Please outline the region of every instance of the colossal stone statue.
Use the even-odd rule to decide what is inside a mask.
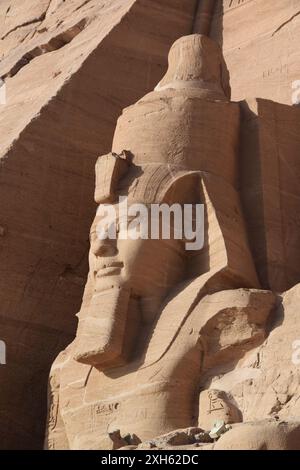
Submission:
[[[220,49],[206,36],[196,34],[181,38],[172,46],[169,56],[169,69],[155,90],[124,111],[118,122],[114,138],[112,153],[98,158],[96,166],[96,184],[95,199],[99,206],[90,234],[89,274],[79,317],[77,334],[73,343],[57,357],[51,370],[49,390],[49,412],[45,447],[51,449],[109,449],[115,446],[110,436],[117,430],[122,436],[134,434],[142,441],[179,428],[211,424],[216,410],[220,420],[220,407],[211,406],[211,399],[201,395],[200,380],[203,373],[220,364],[236,360],[264,341],[266,323],[276,298],[271,292],[260,290],[248,242],[239,195],[238,174],[239,104],[230,102],[229,77]],[[202,249],[187,251],[184,237],[165,239],[160,235],[156,238],[123,239],[120,235],[122,223],[122,205],[125,200],[128,209],[141,202],[148,208],[158,204],[204,205],[204,244]],[[101,238],[98,233],[104,218],[99,209],[108,205],[115,209],[116,237]],[[238,410],[227,404],[224,408],[227,422],[242,420]],[[136,216],[132,216],[130,220],[134,225]]]

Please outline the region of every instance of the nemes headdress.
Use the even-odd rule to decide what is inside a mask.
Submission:
[[[139,165],[133,165],[130,152],[124,150],[121,154],[111,153],[99,157],[96,164],[96,176],[95,201],[99,204],[115,202],[118,196],[128,196],[128,202],[148,204],[158,204],[164,202],[174,202],[179,198],[183,203],[183,199],[188,200],[187,193],[183,198],[183,185],[187,190],[187,181],[199,175],[199,172],[182,169],[181,166],[162,163],[147,163]]]

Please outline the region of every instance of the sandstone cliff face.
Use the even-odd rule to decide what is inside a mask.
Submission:
[[[218,41],[223,47],[224,56],[231,74],[232,97],[235,101],[251,97],[258,97],[273,100],[280,103],[291,105],[293,94],[299,96],[299,85],[298,87],[298,95],[292,87],[293,82],[300,80],[299,50],[300,30],[300,0],[216,0],[216,6],[210,34],[212,38]]]
[[[122,0],[32,0],[24,2],[1,0],[0,76],[5,78],[7,93],[7,105],[0,107],[1,140],[0,147],[0,202],[1,208],[0,267],[1,338],[7,344],[7,366],[0,367],[1,397],[1,448],[34,448],[41,446],[46,410],[46,380],[49,368],[56,355],[73,337],[76,326],[75,315],[79,308],[87,271],[88,232],[93,213],[94,167],[97,156],[109,151],[116,120],[122,109],[153,88],[163,74],[167,61],[167,51],[175,39],[191,32],[195,1],[168,1]]]
[[[7,344],[7,366],[0,365],[0,448],[41,448],[46,410],[46,383],[50,366],[57,354],[73,339],[77,324],[75,314],[79,310],[87,273],[88,234],[95,207],[93,202],[94,182],[94,165],[98,155],[110,152],[116,122],[122,110],[153,89],[166,71],[168,49],[177,38],[193,31],[198,0],[2,0],[0,4],[0,77],[5,80],[7,103],[0,106],[0,338]],[[299,236],[298,232],[299,194],[297,157],[299,152],[299,109],[264,101],[250,101],[242,106],[241,168],[243,185],[242,193],[250,244],[262,287],[282,292],[299,282]],[[300,79],[299,40],[300,0],[217,0],[210,35],[222,45],[230,74],[233,100],[258,97],[290,105],[293,94],[292,82]],[[298,369],[291,361],[291,343],[300,337],[293,325],[298,325],[299,290],[297,286],[279,299],[269,339],[238,363],[230,366],[233,370],[211,371],[204,386],[226,390],[241,410],[245,420],[278,416],[283,419],[300,412],[298,404]],[[249,154],[257,157],[249,172]],[[277,353],[282,349],[283,359]]]
[[[239,325],[237,310],[226,311],[226,319],[230,323],[229,317],[231,312],[235,316],[236,325],[232,330],[227,328],[221,317],[213,326],[215,331],[208,338],[218,338],[222,353],[219,357],[223,363],[226,352],[226,347],[233,333],[239,344],[233,354],[232,361],[228,358],[225,365],[217,364],[208,368],[200,384],[199,421],[197,428],[182,429],[135,444],[133,448],[145,449],[228,450],[300,450],[300,405],[299,394],[300,372],[300,336],[299,315],[300,285],[298,284],[282,296],[278,296],[269,318],[269,324],[266,330],[267,339],[257,338],[259,345],[255,348],[255,329],[249,330],[243,320]],[[228,430],[216,441],[210,437],[209,432],[218,419],[228,424]],[[256,315],[262,316],[263,305],[267,305],[270,300],[265,292],[265,298],[253,303],[252,308],[257,309]],[[224,305],[228,305],[225,299],[229,296],[233,298],[241,293],[223,292],[218,294]],[[237,296],[232,303],[240,307]],[[243,358],[238,358],[239,347]],[[119,444],[126,447],[126,441]],[[244,295],[248,295],[245,290]]]
[[[276,418],[284,420],[299,418],[300,414],[299,391],[300,376],[299,359],[299,341],[300,337],[299,314],[299,307],[300,287],[299,284],[284,294],[282,298],[278,298],[278,303],[270,319],[270,332],[265,342],[259,347],[244,356],[242,360],[235,363],[231,370],[224,373],[220,368],[214,372],[216,376],[209,378],[209,388],[226,391],[240,410],[244,421],[257,421],[269,418]],[[209,374],[214,374],[213,370]]]

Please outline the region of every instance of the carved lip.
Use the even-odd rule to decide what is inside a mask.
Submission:
[[[102,277],[120,274],[121,270],[124,266],[124,262],[112,261],[105,264],[103,264],[98,270],[96,276],[97,278]]]

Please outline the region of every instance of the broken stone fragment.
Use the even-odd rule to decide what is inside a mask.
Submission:
[[[139,448],[147,449],[154,448],[159,448],[163,449],[167,446],[181,446],[194,444],[197,442],[211,442],[207,433],[204,432],[202,428],[196,427],[191,427],[189,428],[181,429],[159,436],[158,437],[142,443],[142,447],[139,446]]]
[[[225,425],[224,421],[218,421],[216,422],[215,422],[213,427],[210,432],[209,435],[212,439],[217,439],[229,429],[228,425]]]
[[[131,434],[129,433],[124,436],[121,436],[121,433],[119,429],[118,429],[108,433],[110,438],[113,442],[113,449],[116,450],[126,448],[136,448],[140,443],[141,445],[141,440],[135,434]]]
[[[201,433],[195,435],[195,439],[196,443],[211,443],[215,440],[211,437],[210,437],[209,433],[205,432],[201,432]]]

